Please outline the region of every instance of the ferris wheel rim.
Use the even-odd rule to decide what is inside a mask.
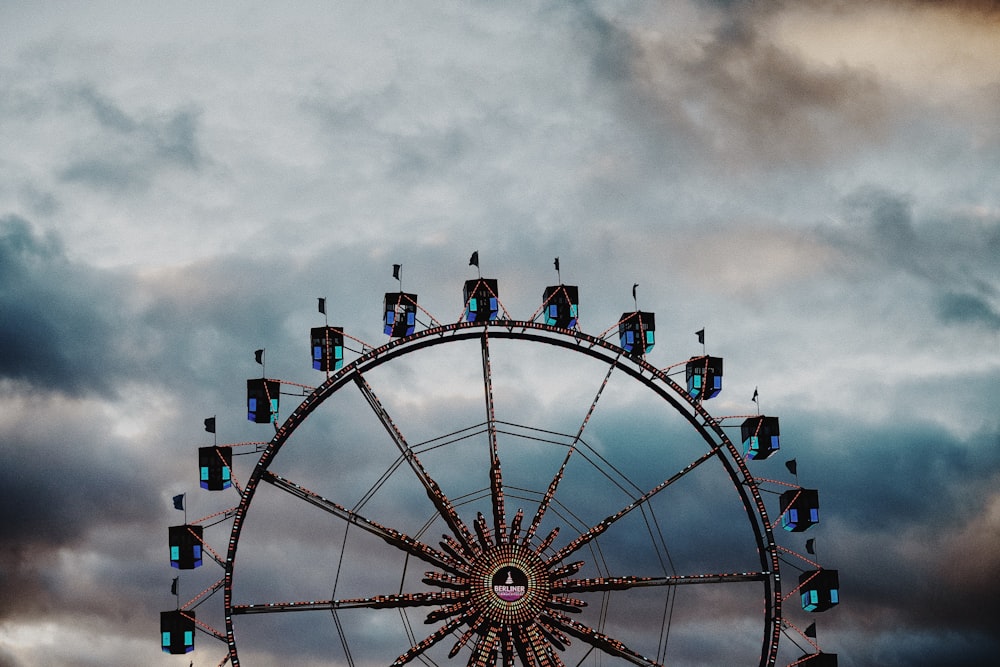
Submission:
[[[329,373],[326,381],[314,388],[280,425],[275,423],[276,434],[267,444],[245,485],[235,513],[224,567],[225,573],[223,583],[226,635],[231,665],[240,667],[233,618],[233,576],[244,519],[260,482],[264,477],[276,455],[302,422],[325,401],[358,376],[391,361],[420,350],[453,342],[489,337],[546,344],[585,354],[603,363],[612,364],[657,394],[688,422],[711,447],[718,438],[717,447],[725,449],[730,456],[717,455],[739,495],[754,533],[762,570],[768,575],[763,579],[765,604],[760,667],[775,665],[781,628],[781,604],[780,567],[773,530],[757,484],[740,453],[724,431],[721,424],[704,409],[702,401],[693,398],[663,370],[652,366],[642,356],[625,354],[622,348],[604,339],[573,329],[566,329],[532,321],[512,320],[490,320],[483,322],[461,321],[427,328],[368,350],[336,371]]]

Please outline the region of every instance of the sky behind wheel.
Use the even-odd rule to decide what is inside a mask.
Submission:
[[[220,443],[270,437],[243,417],[244,382],[260,373],[252,351],[266,347],[267,375],[315,385],[307,354],[308,328],[323,324],[314,299],[325,296],[330,323],[371,342],[381,343],[380,298],[397,287],[391,265],[402,264],[403,287],[441,321],[457,320],[472,251],[513,315],[527,318],[556,277],[551,260],[559,256],[562,281],[580,286],[582,329],[597,335],[634,306],[656,313],[658,341],[650,361],[661,368],[703,352],[694,333],[704,328],[707,352],[726,358],[725,389],[710,405],[713,414],[746,414],[756,388],[762,411],[781,416],[783,445],[796,456],[801,484],[821,488],[824,518],[815,535],[821,561],[841,571],[845,604],[817,618],[821,644],[847,665],[981,665],[997,654],[997,612],[977,600],[997,600],[1000,532],[1000,316],[997,92],[1000,88],[1000,14],[987,2],[754,3],[703,1],[633,4],[602,2],[506,7],[417,3],[358,6],[116,3],[42,7],[16,2],[0,7],[0,362],[3,534],[0,538],[0,665],[177,664],[156,645],[158,612],[172,607],[165,527],[180,518],[170,498],[186,491],[190,518],[209,514],[221,500],[196,488],[196,448],[212,442],[201,421],[215,414]],[[453,401],[432,377],[399,376],[401,398],[430,392]],[[222,646],[200,635],[194,663],[217,664]],[[542,379],[524,373],[525,399],[553,400]],[[181,597],[198,592],[183,577]]]

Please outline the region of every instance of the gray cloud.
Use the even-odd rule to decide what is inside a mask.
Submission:
[[[91,86],[82,86],[66,98],[70,113],[78,109],[89,113],[98,125],[90,132],[86,132],[86,124],[73,142],[70,154],[66,156],[67,165],[60,174],[61,179],[101,189],[120,191],[136,187],[148,187],[150,180],[164,169],[177,168],[190,170],[199,168],[204,161],[197,140],[198,114],[191,110],[183,110],[164,115],[143,112],[136,117],[128,114],[112,100],[102,95]]]
[[[5,25],[0,172],[0,441],[4,454],[0,499],[9,529],[0,540],[0,580],[11,601],[1,622],[24,643],[0,648],[3,665],[168,664],[156,643],[156,611],[172,607],[164,528],[181,520],[169,497],[187,491],[191,519],[231,507],[234,495],[199,492],[193,460],[205,416],[217,415],[220,441],[259,441],[274,431],[244,421],[244,380],[262,373],[251,352],[267,348],[267,375],[305,386],[320,382],[306,360],[308,328],[322,323],[314,298],[325,296],[331,323],[377,345],[382,293],[396,289],[389,267],[401,261],[406,286],[440,322],[457,319],[473,249],[514,317],[528,317],[555,276],[551,258],[562,257],[562,280],[581,286],[583,330],[597,334],[632,306],[630,286],[639,281],[639,306],[657,312],[656,364],[666,366],[700,352],[692,332],[706,327],[709,351],[726,356],[726,389],[708,407],[715,414],[745,414],[758,384],[763,405],[781,415],[785,456],[798,458],[801,483],[820,488],[824,519],[806,535],[778,536],[790,548],[814,536],[823,565],[840,569],[844,604],[817,618],[824,649],[840,652],[840,665],[985,662],[996,650],[996,615],[974,601],[1000,594],[982,573],[998,569],[997,350],[1000,236],[995,181],[998,141],[991,69],[955,44],[985,45],[997,11],[990,3],[838,3],[766,3],[709,1],[628,6],[401,8],[399,12],[326,10],[304,18],[261,5],[234,22],[226,10],[179,15],[170,8],[0,9]],[[246,550],[247,595],[326,594],[342,526],[287,499],[254,507],[262,542]],[[296,481],[357,500],[394,458],[369,408],[357,397],[341,410],[309,421],[314,451],[282,452],[281,469]],[[736,526],[704,528],[726,499],[699,502],[714,479],[690,476],[655,508],[679,568],[731,564],[744,545]],[[453,420],[482,419],[481,398],[451,394],[437,373],[409,366],[379,378],[378,391],[416,440]],[[245,664],[307,665],[341,655],[333,624],[325,613],[303,622],[288,614],[246,634]],[[587,432],[588,443],[621,466],[637,467],[657,448],[657,410],[627,421],[611,385]],[[528,358],[498,397],[505,414],[542,420],[601,380],[557,383],[540,376],[541,361]],[[688,619],[711,632],[673,647],[716,665],[735,640],[720,618],[729,593],[687,591]],[[414,479],[400,473],[365,509],[376,517],[419,529],[427,503]],[[559,500],[586,524],[621,492],[584,465]],[[353,590],[365,591],[385,567],[398,587],[400,551],[354,537]],[[614,546],[646,547],[649,532],[638,514],[608,543],[609,564],[629,558],[655,569],[652,553],[624,557]],[[375,613],[349,618],[359,655],[401,626]],[[870,37],[875,17],[925,37],[918,54]],[[441,479],[465,491],[485,482],[463,478],[470,452],[443,449]],[[823,20],[836,21],[853,60],[808,40]],[[181,575],[182,600],[215,582],[220,570],[212,565]],[[969,57],[970,83],[920,74]],[[685,466],[684,434],[669,431],[662,465]],[[199,618],[221,625],[221,601],[199,606]],[[196,663],[222,650],[212,639],[200,636]],[[751,470],[785,480],[778,457]],[[39,626],[67,640],[56,647],[34,638]],[[931,14],[942,24],[940,45],[926,36]],[[211,528],[211,544],[225,545],[228,523]],[[615,435],[631,425],[641,432],[623,448]],[[70,639],[96,636],[88,657]],[[544,486],[549,476],[525,474],[524,487]],[[517,439],[504,443],[510,457],[528,450]]]
[[[967,214],[945,214],[928,209],[929,205],[910,196],[872,187],[863,187],[846,197],[843,203],[845,219],[837,227],[825,226],[820,232],[820,237],[844,254],[845,264],[855,276],[854,280],[868,281],[877,276],[907,275],[916,279],[923,294],[930,296],[933,315],[944,325],[980,325],[993,330],[997,325],[997,299],[1000,289],[995,270],[995,254],[1000,226],[1000,220],[994,215],[983,217]]]

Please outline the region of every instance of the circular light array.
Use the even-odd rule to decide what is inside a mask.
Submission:
[[[493,547],[480,556],[471,568],[470,584],[471,600],[475,608],[492,622],[502,625],[516,625],[529,622],[536,618],[550,598],[552,585],[546,568],[540,557],[528,547],[514,543],[505,543]]]

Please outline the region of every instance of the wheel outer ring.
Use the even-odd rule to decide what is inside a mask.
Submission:
[[[403,338],[397,338],[365,353],[330,376],[306,397],[281,425],[262,453],[243,490],[240,502],[236,509],[224,566],[225,572],[223,582],[226,637],[232,667],[240,667],[233,622],[232,584],[238,545],[244,519],[256,489],[274,457],[301,422],[327,399],[356,376],[402,355],[435,345],[487,336],[494,338],[524,340],[554,345],[583,353],[608,363],[617,363],[620,369],[655,392],[688,420],[710,447],[726,451],[729,456],[717,456],[736,486],[753,529],[762,571],[769,573],[764,582],[764,623],[760,667],[771,667],[776,663],[780,632],[781,606],[780,565],[774,535],[760,491],[742,456],[715,419],[663,370],[653,367],[644,359],[625,355],[621,348],[605,340],[579,331],[555,327],[530,321],[495,320],[486,322],[460,322],[429,328]]]

